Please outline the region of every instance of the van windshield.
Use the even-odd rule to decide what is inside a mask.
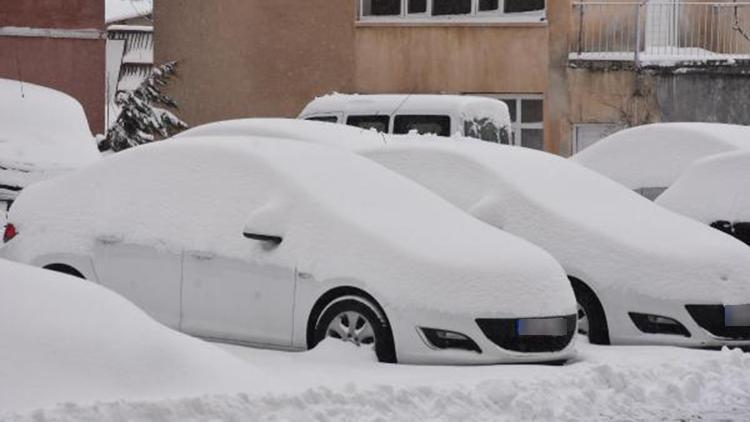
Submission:
[[[390,128],[389,123],[390,118],[386,115],[349,115],[346,124],[364,129],[374,129],[380,132],[388,133]]]
[[[451,126],[450,117],[445,115],[397,115],[394,120],[394,134],[407,134],[414,131],[420,134],[432,134],[446,137],[451,135]]]

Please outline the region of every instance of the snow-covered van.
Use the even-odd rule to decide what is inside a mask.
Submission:
[[[307,105],[300,115],[299,119],[343,124],[368,129],[375,129],[379,132],[394,134],[407,134],[413,132],[443,136],[461,135],[501,144],[512,144],[510,114],[506,104],[498,100],[487,97],[448,95],[358,95],[332,94],[317,98]]]
[[[615,133],[573,156],[571,160],[600,173],[652,200],[656,198],[675,182],[685,170],[698,160],[716,154],[743,149],[750,149],[750,127],[738,125],[711,123],[660,123],[635,127]]]
[[[82,107],[78,101],[64,93],[52,89],[23,82],[0,78],[0,214],[3,214],[22,189],[32,183],[49,178],[71,169],[94,162],[100,157]]]

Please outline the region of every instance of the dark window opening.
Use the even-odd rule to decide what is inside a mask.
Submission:
[[[544,150],[544,133],[542,129],[522,129],[521,134],[522,146],[525,147],[540,150]]]
[[[427,9],[427,0],[408,0],[408,14],[415,14],[426,13]]]
[[[385,115],[362,115],[360,116],[348,116],[347,121],[347,125],[367,129],[374,129],[380,132],[389,133],[389,116]]]
[[[499,9],[499,0],[479,0],[478,9],[480,11],[495,11]]]
[[[542,100],[521,100],[521,107],[522,123],[535,123],[544,121],[544,104]]]
[[[470,14],[472,7],[472,0],[433,0],[432,16],[449,15],[455,15]]]
[[[484,118],[467,121],[465,123],[465,136],[480,139],[488,142],[508,144],[509,142],[506,129],[495,125],[490,119]]]
[[[505,13],[515,13],[536,11],[545,10],[545,0],[505,0],[505,5],[504,9]]]
[[[397,16],[401,15],[401,0],[364,0],[362,3],[362,16]]]
[[[337,123],[339,119],[335,116],[316,116],[312,117],[309,117],[304,120],[324,122],[335,123]]]
[[[420,134],[433,134],[441,136],[450,136],[451,132],[450,117],[438,115],[401,115],[395,117],[393,134],[407,134],[414,131]]]

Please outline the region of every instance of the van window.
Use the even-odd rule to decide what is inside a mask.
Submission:
[[[451,125],[449,116],[441,115],[399,115],[395,117],[393,134],[407,134],[413,130],[420,134],[433,134],[441,136],[451,136]]]
[[[374,129],[380,132],[389,133],[389,116],[385,115],[352,115],[347,117],[346,125],[367,129]]]
[[[487,118],[475,118],[475,119],[465,121],[464,136],[475,138],[494,143],[509,144],[510,140],[506,128],[498,127],[494,122]]]
[[[309,117],[304,120],[313,121],[325,122],[334,123],[338,123],[338,119],[337,116],[312,116],[314,117]]]

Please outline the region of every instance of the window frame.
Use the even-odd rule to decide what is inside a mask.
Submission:
[[[515,109],[515,120],[511,120],[511,126],[513,134],[513,145],[519,146],[523,146],[523,129],[542,130],[543,136],[545,131],[544,122],[544,116],[542,122],[523,122],[523,112],[522,101],[541,101],[543,108],[545,99],[543,94],[500,94],[498,95],[489,95],[493,98],[507,102],[513,101]]]
[[[357,0],[357,22],[385,22],[422,21],[432,22],[449,21],[481,21],[494,20],[502,22],[546,22],[546,17],[547,3],[551,0],[546,0],[544,9],[537,11],[505,13],[505,0],[498,0],[498,9],[495,11],[479,11],[479,0],[471,0],[471,10],[468,14],[432,16],[433,0],[427,0],[426,13],[408,13],[408,2],[411,0],[400,0],[400,15],[387,15],[369,16],[363,14],[365,0]]]

